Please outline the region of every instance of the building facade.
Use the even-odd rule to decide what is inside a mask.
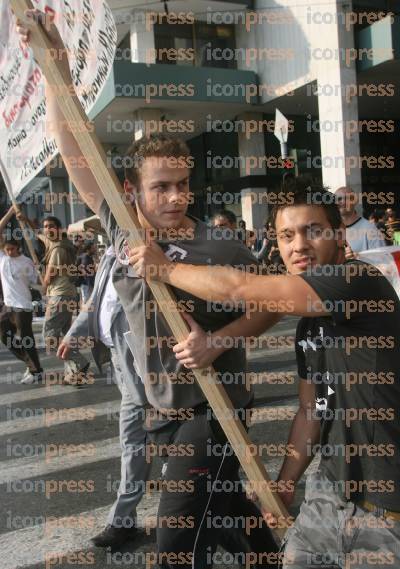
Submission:
[[[273,192],[288,169],[318,177],[333,190],[348,184],[362,196],[364,210],[398,206],[397,188],[400,180],[397,134],[399,119],[400,18],[394,13],[392,0],[355,0],[347,2],[328,0],[323,3],[308,4],[293,0],[217,1],[196,0],[149,2],[145,11],[142,0],[109,0],[118,26],[119,43],[111,75],[90,116],[106,152],[108,161],[123,179],[124,153],[131,142],[146,133],[163,132],[184,138],[189,145],[195,163],[191,184],[196,196],[191,212],[203,219],[220,209],[230,209],[246,221],[248,228],[262,228],[273,200]],[[57,161],[27,188],[27,196],[33,191],[43,193],[43,205],[34,203],[29,214],[37,218],[50,211],[68,225],[90,214],[71,186],[62,164]],[[288,144],[291,161],[281,160],[279,143],[274,135],[276,107],[283,112],[289,122]]]

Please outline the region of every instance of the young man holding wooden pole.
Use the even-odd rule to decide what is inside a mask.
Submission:
[[[136,276],[127,262],[125,247],[126,232],[119,228],[91,169],[75,161],[82,153],[73,135],[66,128],[56,95],[51,86],[47,85],[47,104],[49,120],[71,179],[83,199],[102,220],[115,247],[119,263],[112,275],[133,333],[130,343],[151,404],[148,424],[154,443],[148,450],[149,458],[165,450],[169,457],[157,522],[158,562],[162,568],[173,567],[178,561],[182,569],[193,567],[201,569],[212,565],[213,552],[222,538],[221,526],[212,524],[215,517],[230,515],[236,530],[230,540],[230,551],[235,548],[238,555],[252,554],[255,567],[274,567],[277,562],[276,547],[258,509],[245,496],[238,477],[239,464],[217,422],[210,412],[206,398],[194,381],[194,377],[182,367],[192,363],[185,358],[185,349],[177,360],[172,349],[173,341],[169,328],[146,283]],[[133,166],[127,169],[125,187],[127,199],[134,201],[141,227],[154,237],[154,228],[167,253],[180,261],[217,264],[224,262],[244,269],[255,264],[254,259],[245,247],[236,240],[207,239],[207,229],[204,224],[187,216],[186,211],[190,196],[188,183],[191,161],[187,148],[180,142],[162,136],[137,142],[129,152]],[[258,335],[277,320],[276,315],[263,315],[257,312],[239,317],[243,311],[233,307],[230,313],[220,308],[213,310],[205,303],[177,291],[179,310],[191,311],[199,325],[210,331],[211,345],[202,362],[205,369],[213,361],[238,418],[243,418],[252,400],[252,394],[246,383],[244,337]],[[223,348],[212,347],[214,334],[225,337],[238,337],[238,347],[225,352]],[[234,492],[214,488],[216,480],[236,482]],[[63,49],[63,74],[66,78],[70,73]],[[19,31],[23,39],[28,40],[28,32],[20,26]],[[215,447],[224,449],[222,453],[215,452]],[[175,490],[183,485],[185,492]]]
[[[366,569],[374,565],[387,568],[399,566],[400,560],[400,441],[399,414],[400,388],[399,378],[400,303],[395,290],[375,267],[358,261],[345,261],[345,232],[334,195],[320,186],[310,186],[308,181],[296,180],[290,183],[287,194],[293,202],[274,207],[272,217],[280,252],[289,274],[280,276],[262,276],[247,274],[225,267],[204,267],[170,262],[156,244],[134,249],[128,254],[131,264],[137,274],[168,283],[210,302],[242,302],[266,311],[274,304],[279,305],[279,313],[302,316],[296,333],[296,354],[300,379],[300,408],[293,422],[289,442],[296,451],[285,459],[277,482],[298,481],[316,453],[321,452],[320,469],[307,479],[305,500],[294,526],[287,531],[283,569],[350,568]],[[283,490],[280,497],[288,507],[292,502],[294,493]]]

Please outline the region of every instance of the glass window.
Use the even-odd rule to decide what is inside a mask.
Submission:
[[[237,68],[234,56],[235,41],[234,26],[222,25],[210,25],[199,22],[193,25],[187,24],[170,25],[166,24],[158,24],[154,25],[155,43],[157,54],[157,63],[180,65],[192,65],[222,68]]]
[[[236,68],[235,59],[233,56],[235,46],[234,27],[226,25],[207,25],[203,23],[195,23],[195,39],[196,59],[197,65],[209,67],[226,68]]]
[[[156,63],[179,65],[188,65],[192,66],[194,63],[193,31],[192,25],[186,24],[178,24],[174,25],[164,24],[157,24],[154,26],[155,42],[155,46],[157,53]]]

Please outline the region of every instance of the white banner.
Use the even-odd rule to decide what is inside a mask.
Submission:
[[[46,133],[45,123],[46,115],[43,75],[34,60],[31,50],[21,45],[15,26],[15,19],[10,9],[8,0],[0,0],[0,170],[9,192],[17,199],[23,189],[58,153],[57,147],[51,132]],[[94,106],[106,82],[112,68],[116,48],[117,32],[112,12],[105,0],[33,0],[34,6],[44,12],[52,12],[55,16],[55,22],[66,47],[75,89],[84,109],[88,113]]]
[[[388,246],[386,247],[378,248],[357,253],[357,257],[362,261],[369,263],[377,267],[392,285],[400,299],[400,246]]]

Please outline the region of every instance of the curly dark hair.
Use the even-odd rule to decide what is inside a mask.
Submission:
[[[126,156],[129,160],[127,161],[128,165],[125,168],[125,178],[136,187],[140,182],[140,169],[145,159],[151,157],[171,157],[184,160],[189,165],[190,151],[186,143],[181,138],[174,138],[161,134],[152,134],[154,135],[146,136],[137,141],[133,142],[127,151]]]

